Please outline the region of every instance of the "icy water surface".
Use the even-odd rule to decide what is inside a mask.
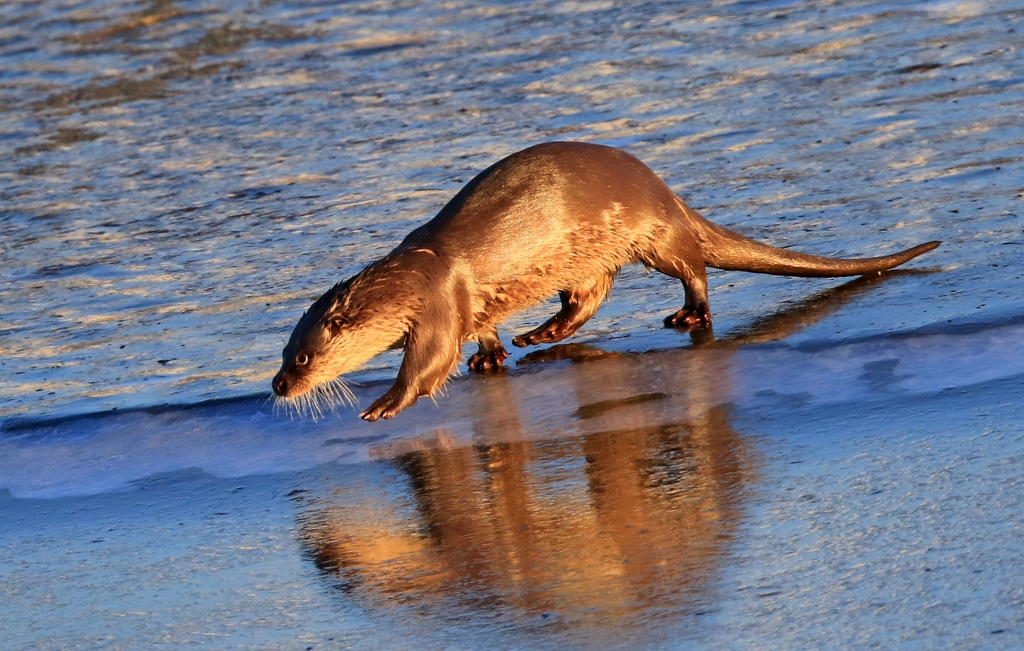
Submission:
[[[0,4],[0,511],[0,636],[15,648],[866,648],[1020,648],[1024,641],[1021,461],[1024,457],[1024,272],[1024,69],[1024,2],[428,3],[11,1]],[[848,283],[711,272],[715,340],[696,339],[659,326],[683,301],[678,283],[635,267],[623,270],[605,307],[566,345],[514,354],[504,375],[463,377],[388,423],[364,424],[347,408],[315,423],[276,412],[265,400],[284,340],[304,308],[324,290],[386,252],[478,172],[513,150],[556,138],[618,145],[642,159],[707,217],[772,244],[825,255],[881,255],[937,238],[945,243],[901,272]],[[363,406],[385,390],[401,358],[392,352],[354,376]],[[501,332],[505,340],[547,318],[554,303],[515,317]]]

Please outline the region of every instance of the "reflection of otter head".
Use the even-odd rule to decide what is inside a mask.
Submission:
[[[448,447],[443,443],[402,451],[373,470],[386,475],[357,485],[331,486],[331,496],[310,502],[300,521],[304,546],[323,574],[377,606],[413,604],[461,610],[485,603],[514,619],[554,611],[606,626],[628,625],[629,614],[648,606],[685,607],[703,600],[720,563],[724,545],[740,517],[743,480],[749,469],[741,439],[728,427],[726,407],[713,409],[702,422],[599,432],[571,438]]]

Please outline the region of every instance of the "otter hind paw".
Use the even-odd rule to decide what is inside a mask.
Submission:
[[[486,352],[478,352],[470,357],[467,364],[469,370],[475,372],[481,372],[496,371],[501,369],[505,360],[510,354],[503,348]]]
[[[711,323],[710,309],[706,306],[699,306],[696,308],[691,308],[685,307],[664,319],[665,326],[671,328],[678,328],[688,330],[709,326]]]

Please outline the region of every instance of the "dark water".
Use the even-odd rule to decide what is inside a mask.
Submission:
[[[0,491],[0,589],[5,605],[0,634],[14,648],[867,648],[1019,648],[1024,638],[1022,524],[1024,263],[1024,63],[1019,53],[1024,14],[1022,2],[402,3],[103,1],[0,3]],[[313,297],[384,253],[487,165],[519,148],[556,138],[621,146],[645,161],[707,217],[775,245],[828,255],[879,255],[937,238],[945,244],[901,273],[845,284],[716,272],[709,277],[717,341],[696,342],[659,324],[683,299],[677,282],[634,268],[624,270],[603,309],[569,344],[511,359],[507,375],[463,378],[388,423],[364,424],[349,409],[315,423],[276,412],[264,399],[284,338]],[[388,353],[355,376],[363,406],[382,392],[401,358]],[[518,316],[501,331],[505,339],[547,318],[551,305]]]

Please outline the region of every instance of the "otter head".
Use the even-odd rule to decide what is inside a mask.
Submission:
[[[341,390],[343,400],[352,398],[345,386],[333,384],[339,375],[353,370],[381,351],[366,345],[366,324],[361,311],[351,305],[350,296],[351,280],[335,286],[314,303],[300,319],[282,353],[282,366],[272,381],[273,392],[281,398],[296,398],[318,388],[330,386],[329,390],[320,390],[326,400]]]

